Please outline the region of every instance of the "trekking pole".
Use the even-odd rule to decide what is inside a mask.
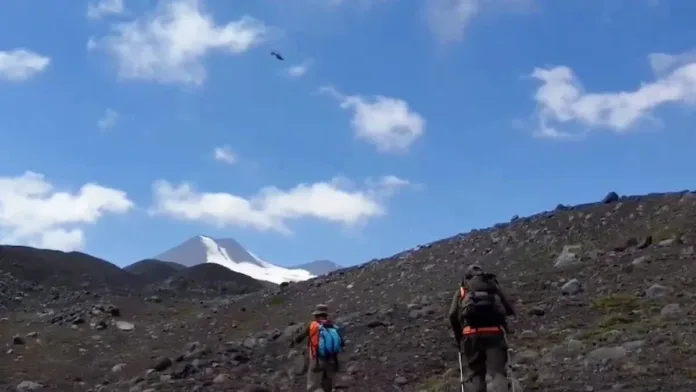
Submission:
[[[511,374],[510,384],[510,388],[511,392],[518,392],[517,389],[517,380],[514,376],[513,372],[512,371],[512,367],[509,365],[508,364],[510,374]]]
[[[514,375],[513,367],[508,358],[507,365],[507,371],[509,375],[508,378],[509,387],[508,389],[512,392],[517,392],[517,384],[516,382],[517,380]],[[509,350],[510,350],[508,341],[507,336],[507,332],[503,327],[503,338],[509,354]]]
[[[464,374],[463,369],[461,347],[458,351],[459,368],[460,372],[460,378],[461,392],[465,392],[464,381]]]

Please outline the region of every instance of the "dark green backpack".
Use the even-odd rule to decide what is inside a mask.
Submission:
[[[460,321],[462,326],[468,326],[474,328],[499,326],[504,324],[504,316],[500,311],[496,301],[497,287],[497,281],[494,274],[479,274],[471,277],[463,282],[460,292],[461,293],[460,304]]]

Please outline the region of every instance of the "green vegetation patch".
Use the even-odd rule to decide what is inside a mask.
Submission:
[[[623,310],[630,310],[634,309],[638,307],[638,299],[635,295],[627,294],[611,294],[613,295],[604,296],[594,300],[591,305],[593,308],[600,309],[606,311],[611,311],[620,309]]]
[[[285,303],[285,299],[283,296],[279,295],[274,295],[276,296],[271,297],[270,302],[271,305],[276,306],[282,305]]]
[[[421,391],[434,392],[448,392],[452,390],[453,386],[459,386],[459,378],[458,371],[450,370],[442,374],[433,375],[422,382],[419,386],[417,390]]]

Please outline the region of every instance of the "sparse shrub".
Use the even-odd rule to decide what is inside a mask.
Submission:
[[[592,301],[592,307],[603,310],[613,310],[619,308],[633,308],[637,306],[637,302],[638,298],[636,296],[628,294],[614,294],[602,297],[601,297]]]
[[[596,327],[592,328],[581,334],[580,339],[588,341],[597,344],[601,344],[606,341],[610,336],[618,331],[622,331],[636,324],[637,319],[624,314],[616,313],[618,314],[612,314],[603,318]]]
[[[599,327],[604,330],[609,329],[615,329],[624,325],[633,323],[637,320],[628,316],[621,314],[615,314],[605,318],[600,322]]]
[[[440,374],[441,375],[434,375],[425,380],[421,386],[420,385],[421,390],[429,392],[446,392],[448,389],[448,383],[444,376]]]
[[[272,297],[270,301],[270,304],[274,306],[278,306],[284,304],[285,302],[285,298],[279,295],[276,295]]]
[[[453,386],[459,385],[459,381],[458,377],[459,375],[458,370],[451,369],[441,374],[435,374],[431,376],[419,384],[419,391],[432,392],[448,392],[452,390]]]

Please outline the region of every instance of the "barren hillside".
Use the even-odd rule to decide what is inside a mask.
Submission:
[[[287,338],[318,302],[326,303],[345,326],[349,341],[343,359],[340,387],[347,391],[458,391],[457,357],[444,316],[452,294],[466,265],[476,260],[495,273],[517,302],[519,315],[510,338],[514,374],[526,391],[696,391],[695,283],[696,275],[696,194],[683,192],[616,199],[612,196],[600,203],[574,207],[558,206],[554,211],[459,235],[312,280],[245,295],[192,300],[183,297],[160,299],[142,296],[121,297],[96,293],[82,294],[79,306],[91,308],[81,323],[51,321],[65,307],[56,299],[39,308],[28,306],[2,316],[0,330],[6,345],[0,370],[0,382],[15,388],[18,384],[56,391],[301,391],[304,378],[300,348],[289,349]],[[2,292],[21,297],[21,282],[3,274]]]

